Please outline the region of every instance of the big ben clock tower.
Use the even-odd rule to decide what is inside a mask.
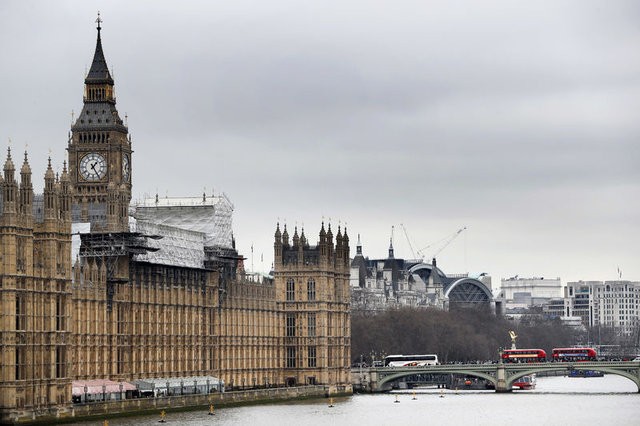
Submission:
[[[68,149],[70,179],[74,189],[74,198],[72,208],[72,222],[91,222],[91,232],[128,232],[128,208],[131,197],[131,142],[127,128],[117,112],[113,78],[108,69],[101,43],[101,20],[98,14],[97,25],[97,42],[92,64],[84,82],[83,109],[72,126]]]

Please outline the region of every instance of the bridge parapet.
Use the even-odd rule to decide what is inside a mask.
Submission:
[[[542,372],[561,371],[569,372],[573,370],[593,370],[600,371],[606,374],[616,374],[634,381],[640,393],[640,362],[610,361],[596,361],[592,362],[555,362],[533,363],[506,363],[484,364],[448,364],[418,367],[382,367],[362,369],[356,369],[352,370],[353,384],[360,383],[364,392],[384,392],[391,389],[391,382],[409,376],[420,374],[457,374],[478,377],[486,380],[494,384],[497,392],[511,392],[513,384],[518,378],[525,376]]]

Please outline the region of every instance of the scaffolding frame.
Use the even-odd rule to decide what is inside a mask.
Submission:
[[[197,197],[180,197],[148,198],[132,204],[131,214],[139,222],[148,222],[160,225],[164,225],[191,231],[201,232],[206,235],[204,245],[208,247],[213,246],[228,248],[233,248],[232,216],[235,207],[227,195],[223,193],[221,195]]]
[[[147,244],[147,238],[157,239],[162,237],[154,235],[147,235],[137,232],[110,232],[106,233],[83,233],[79,234],[81,242],[79,253],[80,259],[85,259],[90,258],[100,262],[105,265],[106,275],[107,309],[111,311],[113,304],[113,298],[115,291],[115,286],[119,283],[128,282],[130,277],[118,277],[116,274],[119,259],[125,257],[129,259],[134,255],[140,255],[149,252],[157,251],[159,248],[152,247]]]

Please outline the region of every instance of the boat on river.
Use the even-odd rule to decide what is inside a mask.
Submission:
[[[528,390],[535,389],[536,383],[536,378],[535,374],[531,374],[533,375],[527,375],[520,378],[515,381],[512,386],[515,388],[517,387],[521,390]]]
[[[571,370],[568,375],[568,377],[575,378],[584,378],[599,377],[603,377],[604,373],[600,371],[594,370]]]

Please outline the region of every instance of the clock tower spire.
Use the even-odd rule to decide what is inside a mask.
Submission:
[[[127,126],[120,117],[116,107],[114,81],[107,65],[102,46],[101,33],[103,22],[98,12],[97,23],[97,40],[92,63],[84,82],[83,109],[71,127],[71,134],[68,144],[69,168],[69,178],[74,191],[72,210],[72,222],[90,222],[92,232],[121,232],[128,231],[128,207],[131,197],[131,159],[132,149]],[[116,217],[109,213],[109,204],[115,195],[121,205],[111,211],[119,212]],[[110,194],[114,187],[116,194]]]

